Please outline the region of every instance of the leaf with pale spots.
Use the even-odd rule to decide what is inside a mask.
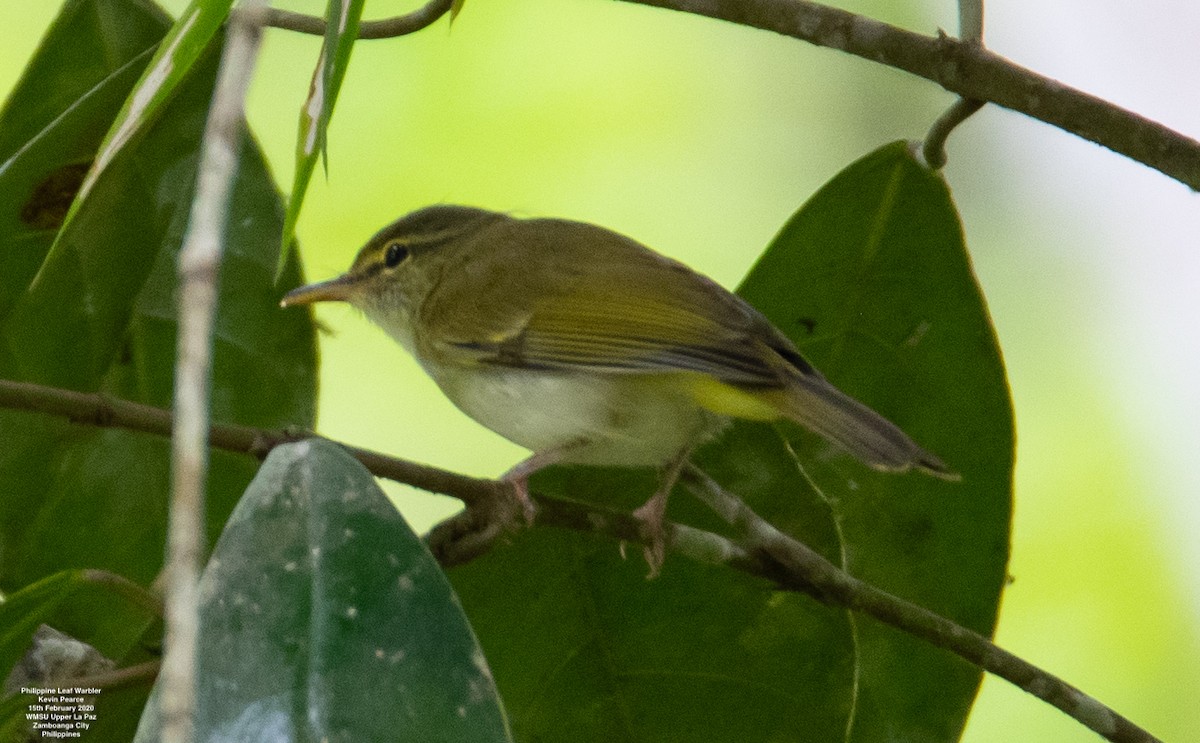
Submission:
[[[432,556],[361,465],[336,444],[316,439],[275,448],[230,518],[201,581],[197,727],[197,740],[324,740],[365,741],[402,740],[455,743],[502,743],[511,741],[501,703],[484,657],[449,583]],[[158,740],[159,724],[155,688],[136,741]]]

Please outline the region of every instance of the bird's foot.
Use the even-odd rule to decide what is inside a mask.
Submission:
[[[536,507],[531,498],[528,486],[528,476],[506,474],[501,478],[493,496],[470,505],[463,511],[435,526],[426,539],[429,548],[442,565],[449,566],[468,562],[489,551],[502,536],[516,532],[522,526],[532,526],[536,515]]]
[[[667,502],[670,488],[658,491],[640,507],[633,511],[632,516],[639,521],[639,532],[644,545],[643,553],[649,567],[648,580],[658,576],[665,560],[666,540],[664,524]]]

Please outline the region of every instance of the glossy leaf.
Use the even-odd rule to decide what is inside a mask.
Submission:
[[[202,579],[197,741],[377,741],[388,740],[486,742],[510,741],[503,711],[486,663],[459,604],[440,568],[364,468],[339,446],[317,439],[274,449],[229,520]],[[158,740],[157,704],[151,704],[139,729],[138,741]]]
[[[339,91],[347,70],[354,44],[357,40],[364,0],[329,0],[326,15],[326,32],[320,55],[312,79],[309,94],[300,113],[296,152],[296,164],[292,190],[287,208],[282,238],[284,246],[290,244],[294,237],[296,224],[306,191],[318,158],[327,155],[327,131]],[[277,271],[282,272],[285,263],[282,253]]]
[[[951,483],[914,473],[900,476],[873,472],[794,426],[738,423],[695,455],[694,461],[765,517],[860,577],[987,634],[993,629],[1007,558],[1012,456],[1012,423],[1003,371],[987,312],[969,266],[958,221],[945,184],[896,143],[852,165],[815,195],[784,228],[749,275],[740,291],[797,342],[834,383],[887,415],[961,473],[963,482]],[[948,654],[873,621],[729,571],[668,556],[662,576],[647,583],[642,560],[621,561],[612,542],[580,534],[533,530],[484,558],[450,573],[497,674],[519,740],[586,741],[693,739],[710,741],[839,740],[957,740],[981,672]],[[650,474],[575,468],[545,472],[533,485],[542,493],[624,508],[635,507],[655,489]],[[721,532],[725,527],[683,493],[675,494],[670,517]]]

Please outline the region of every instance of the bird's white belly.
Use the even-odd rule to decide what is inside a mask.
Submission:
[[[466,414],[503,437],[534,451],[564,448],[564,461],[581,464],[631,466],[657,466],[666,462],[721,428],[724,420],[700,408],[683,390],[664,376],[577,374],[497,367],[465,369],[461,368],[427,368],[447,396]]]

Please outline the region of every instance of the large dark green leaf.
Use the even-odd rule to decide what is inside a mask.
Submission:
[[[179,79],[173,96],[141,134],[128,142],[105,168],[45,259],[62,215],[39,224],[0,223],[0,254],[40,255],[37,281],[5,285],[17,295],[1,319],[0,375],[108,393],[157,405],[170,405],[175,338],[174,259],[184,232],[195,173],[197,148],[212,88],[218,43]],[[103,567],[147,583],[161,564],[168,484],[167,443],[154,437],[79,427],[31,414],[4,412],[0,419],[0,586],[21,586],[62,567]],[[312,425],[315,351],[311,321],[305,314],[279,312],[272,277],[282,214],[279,198],[255,143],[245,141],[233,195],[226,263],[222,273],[213,377],[214,418],[263,426]],[[127,95],[137,78],[113,62],[117,75],[98,69],[96,85],[105,88],[104,107],[78,105],[59,91],[52,76],[28,84],[61,105],[54,127],[29,130],[29,137],[46,136],[36,147],[20,147],[0,176],[0,193],[10,193],[9,173],[22,173],[23,183],[37,183],[61,169],[60,149],[89,160],[99,142],[94,130],[102,115],[115,116],[122,97],[119,82]],[[74,28],[75,37],[50,35],[30,69],[55,69],[79,47],[120,46],[111,39],[154,23],[161,37],[170,24],[137,1],[90,0],[92,25]],[[217,454],[213,460],[208,500],[211,537],[215,535],[253,473],[253,462]],[[300,280],[293,260],[288,282]],[[16,116],[9,108],[2,115],[5,122]]]
[[[892,144],[861,160],[823,189],[785,227],[739,291],[796,340],[808,358],[847,391],[882,412],[961,474],[961,483],[947,483],[916,475],[897,477],[866,472],[843,457],[831,457],[824,443],[791,427],[783,430],[838,524],[844,545],[840,555],[828,555],[855,575],[984,634],[992,633],[1007,565],[1013,457],[1012,411],[998,346],[962,240],[962,232],[945,182],[916,162],[904,143]],[[860,674],[852,740],[880,740],[904,731],[900,738],[956,740],[980,680],[979,670],[871,620],[859,620],[855,629]]]
[[[1013,431],[1004,376],[987,312],[969,266],[958,220],[945,185],[897,143],[854,164],[820,191],[784,228],[746,280],[741,292],[796,341],[833,382],[884,413],[962,474],[953,484],[918,474],[877,474],[793,426],[740,423],[694,457],[699,465],[771,521],[861,577],[984,633],[992,631],[1006,564]],[[661,577],[647,583],[640,560],[621,561],[613,544],[590,536],[535,529],[475,563],[452,571],[452,577],[492,662],[520,741],[674,740],[707,742],[957,740],[978,684],[980,671],[895,630],[728,571],[669,557]],[[546,472],[533,483],[539,492],[626,508],[636,505],[654,490],[650,476],[578,468]],[[709,528],[722,528],[690,499],[675,495],[671,517]]]
[[[646,581],[647,567],[636,548],[626,560],[612,540],[539,528],[520,535],[514,543],[450,574],[495,672],[519,741],[570,741],[574,743],[660,740],[713,743],[789,740],[842,740],[855,672],[852,626],[848,615],[797,596],[773,591],[770,585],[723,568],[703,565],[669,556],[660,577]],[[577,468],[546,473],[535,481],[536,490],[609,505],[633,506],[654,490],[653,478]],[[803,480],[779,441],[752,452],[759,480],[752,488],[775,493],[803,488]],[[834,543],[827,510],[814,509],[812,532],[826,531],[822,544]]]
[[[509,741],[507,725],[487,664],[445,576],[422,543],[376,485],[370,473],[336,444],[314,440],[277,448],[271,453],[230,519],[201,582],[202,594],[196,740],[205,741],[412,741],[457,743]],[[158,740],[157,705],[152,703],[139,729],[138,741]]]

